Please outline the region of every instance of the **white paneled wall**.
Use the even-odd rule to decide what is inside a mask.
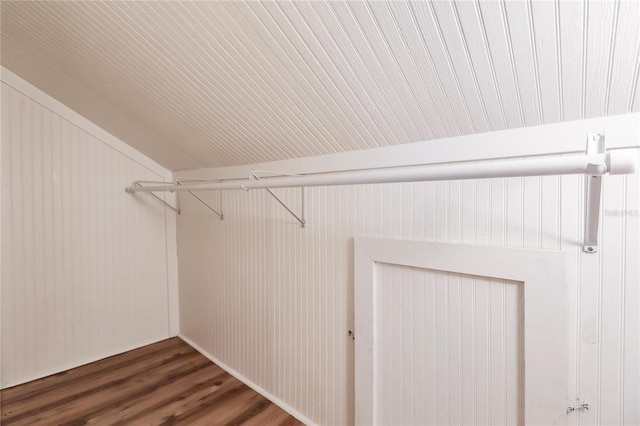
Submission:
[[[36,89],[3,70],[2,88],[2,213],[1,386],[6,387],[73,367],[169,337],[176,327],[169,301],[170,288],[175,282],[175,251],[171,256],[172,215],[159,204],[124,192],[125,186],[135,179],[163,180],[169,172],[120,142],[107,141],[96,127]]]
[[[358,235],[403,239],[559,250],[568,252],[568,323],[557,325],[567,327],[570,358],[566,360],[569,385],[568,405],[579,398],[590,403],[590,411],[567,414],[567,424],[640,424],[640,344],[639,339],[640,227],[640,175],[605,177],[601,227],[601,249],[596,255],[581,252],[584,222],[584,176],[519,178],[359,186],[308,189],[307,226],[305,230],[263,190],[223,192],[224,221],[210,214],[189,195],[181,195],[184,213],[178,218],[181,335],[307,421],[322,424],[344,424],[353,422],[353,342],[347,333],[353,324],[353,236]],[[517,315],[517,311],[503,311],[500,303],[490,304],[490,318]],[[296,207],[300,200],[298,189],[275,190]],[[566,137],[559,131],[556,138],[537,140],[554,151],[552,145]],[[491,138],[480,135],[468,141],[483,144],[491,151]],[[523,144],[527,130],[513,136],[512,144]],[[502,289],[491,290],[491,299],[501,300]],[[188,175],[216,176],[215,169]],[[295,171],[297,161],[292,161],[281,171]],[[218,205],[217,194],[207,194],[213,204]],[[478,401],[486,396],[480,388],[476,390]],[[517,293],[506,296],[511,302],[516,302]],[[506,409],[507,420],[518,415]],[[591,124],[578,134],[584,138]],[[502,413],[489,418],[501,422]],[[602,123],[604,129],[622,128]],[[609,138],[614,144],[623,138]]]

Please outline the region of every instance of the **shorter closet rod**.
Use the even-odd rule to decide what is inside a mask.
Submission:
[[[491,162],[415,166],[308,175],[296,177],[287,176],[258,180],[229,181],[214,183],[200,183],[184,185],[130,186],[126,191],[133,192],[167,191],[172,192],[181,191],[257,189],[272,188],[347,185],[450,180],[513,177],[583,174],[595,175],[612,174],[626,174],[635,172],[637,165],[637,150],[619,150],[600,154],[582,155],[576,156],[518,160],[499,160]]]

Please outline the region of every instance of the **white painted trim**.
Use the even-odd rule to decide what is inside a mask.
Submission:
[[[164,206],[165,222],[166,248],[166,255],[167,263],[166,267],[167,277],[168,311],[169,322],[168,326],[169,337],[176,337],[180,331],[179,314],[179,291],[178,268],[177,237],[177,218],[175,212]],[[163,193],[162,196],[164,200],[170,204],[176,205],[177,194],[173,194]]]
[[[566,423],[567,391],[568,387],[566,371],[567,356],[566,325],[566,260],[563,252],[437,243],[360,237],[356,237],[354,242],[355,306],[355,390],[356,424],[370,425],[378,423],[375,400],[376,384],[375,369],[376,289],[376,262],[518,281],[524,284],[524,308],[525,424],[532,425]]]
[[[640,148],[640,112],[620,115],[582,120],[463,136],[371,149],[240,166],[189,170],[173,173],[177,177],[198,177],[210,179],[247,179],[252,170],[269,170],[295,174],[323,173],[359,170],[377,168],[498,159],[566,153],[586,152],[587,133],[606,132],[607,142],[607,149]]]
[[[3,133],[2,129],[6,115],[6,111],[2,111],[2,105],[3,103],[0,98],[0,189],[3,188],[2,183],[2,175],[1,171],[2,159],[2,137]],[[2,275],[1,248],[0,250],[0,330],[2,330],[2,326],[1,322],[2,314],[1,310],[2,304]],[[2,228],[1,224],[3,223],[2,218],[2,200],[4,197],[0,196],[0,243],[2,240]],[[2,348],[2,340],[0,334],[0,365],[2,365],[1,354],[3,353]],[[2,379],[2,375],[0,370],[0,389],[1,387]],[[0,86],[0,94],[2,88]]]
[[[155,173],[162,179],[169,180],[172,178],[172,173],[167,169],[156,162],[84,117],[4,67],[0,67],[0,80],[4,83],[31,99],[35,102],[93,136],[108,146],[114,149],[142,166]]]
[[[65,364],[52,369],[47,370],[43,373],[26,376],[15,382],[11,382],[0,387],[0,389],[6,389],[56,374],[79,367],[95,362],[114,356],[118,355],[166,340],[168,338],[164,336],[158,339],[151,339],[136,343],[132,345],[125,346],[116,350],[101,354],[99,358],[89,357],[70,363]]]
[[[316,424],[301,413],[280,399],[276,397],[238,372],[219,360],[187,337],[180,333],[178,337],[191,346],[207,358],[224,370],[245,384],[294,417],[306,425],[312,426]]]

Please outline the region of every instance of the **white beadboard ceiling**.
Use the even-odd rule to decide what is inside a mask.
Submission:
[[[2,64],[171,170],[237,165],[361,149],[628,112],[639,110],[638,80],[640,64],[640,1],[494,1],[262,2],[39,2],[1,1]]]

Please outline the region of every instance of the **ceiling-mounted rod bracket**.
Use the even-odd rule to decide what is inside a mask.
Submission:
[[[219,217],[220,220],[224,220],[224,217],[222,203],[222,191],[219,190],[218,193],[219,199],[220,211],[215,210],[212,206],[199,197],[192,191],[186,191],[196,199],[208,209],[212,212]],[[182,186],[185,182],[189,181],[191,182],[195,181],[200,182],[208,182],[211,180],[199,179],[176,178],[176,184]]]
[[[602,187],[602,173],[599,169],[599,165],[593,165],[589,164],[587,168],[585,191],[585,222],[583,251],[587,253],[596,253],[598,250],[598,233],[600,214],[601,195]],[[601,154],[605,153],[605,132],[588,134],[587,145],[586,151],[587,155],[594,154]],[[593,166],[590,174],[589,166]]]
[[[301,214],[299,215],[294,212],[289,206],[274,193],[272,189],[268,188],[265,188],[268,193],[299,222],[302,228],[306,228],[305,212],[306,208],[305,204],[306,192],[306,188],[301,186]],[[286,176],[301,176],[299,175],[291,174],[287,174],[279,172],[265,171],[259,170],[255,170],[250,173],[249,180],[261,180],[257,173],[269,174],[273,175]]]
[[[146,192],[148,195],[159,202],[172,210],[177,214],[180,214],[180,209],[171,205],[161,198],[151,192]],[[154,181],[134,181],[131,186],[134,187],[143,187],[142,183],[154,184],[158,184],[165,185],[169,186],[174,184],[174,182]],[[132,194],[136,194],[129,187],[125,189],[125,192]]]

